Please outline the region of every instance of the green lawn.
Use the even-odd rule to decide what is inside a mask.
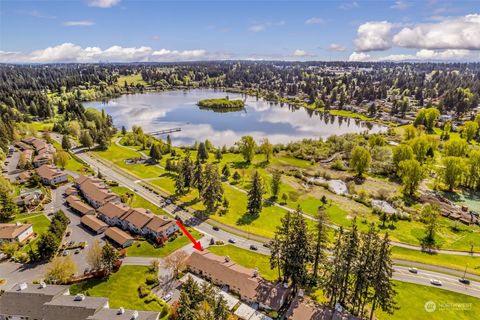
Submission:
[[[34,213],[32,214],[18,214],[14,220],[14,222],[31,223],[36,236],[33,240],[31,240],[20,249],[20,252],[27,253],[31,249],[36,252],[36,243],[38,240],[40,235],[46,232],[50,225],[50,220],[42,213]]]
[[[444,267],[458,270],[462,272],[464,271],[466,266],[468,266],[467,271],[473,274],[480,275],[480,257],[464,256],[459,255],[437,254],[430,254],[423,252],[404,248],[396,247],[392,247],[392,256],[394,259],[398,259],[411,261]]]
[[[107,297],[109,301],[110,308],[116,308],[123,307],[127,309],[151,311],[162,311],[165,307],[168,308],[163,302],[152,294],[144,298],[140,298],[137,290],[139,285],[145,282],[146,278],[150,274],[149,267],[143,266],[122,266],[118,272],[112,274],[106,279],[97,279],[89,280],[70,286],[70,293],[73,295],[79,293],[83,293],[90,296]],[[164,313],[162,319],[167,319]]]
[[[400,309],[395,311],[393,315],[387,314],[377,309],[376,315],[379,319],[386,320],[402,320],[406,319],[411,320],[469,320],[478,319],[478,310],[480,310],[480,299],[452,292],[442,289],[402,282],[395,281],[396,287],[398,294],[396,299]],[[427,312],[425,306],[427,302],[434,302],[436,306],[435,312]]]
[[[221,246],[211,246],[207,249],[211,252],[220,256],[229,256],[231,260],[240,265],[252,269],[257,268],[260,274],[264,279],[273,281],[278,279],[278,273],[276,269],[270,269],[269,256],[243,249],[237,247],[232,245],[223,245]]]
[[[126,81],[129,85],[134,85],[141,84],[145,86],[147,86],[147,84],[143,79],[141,75],[142,74],[134,74],[132,75],[128,75],[124,76],[124,75],[119,76],[118,80],[117,81],[117,85],[121,86],[125,86],[124,85]]]
[[[155,248],[149,241],[139,241],[135,242],[132,246],[128,247],[127,252],[127,256],[146,257],[164,257],[179,249],[188,244],[191,243],[189,239],[182,233],[182,234],[172,241],[167,242],[163,247]],[[203,235],[197,231],[193,229],[187,228],[191,234],[196,240],[200,239]]]
[[[137,194],[134,193],[134,196],[132,201],[129,205],[134,208],[143,208],[148,209],[152,212],[159,215],[168,215],[168,213],[166,212],[161,208],[155,205],[149,201],[142,197]],[[134,192],[125,187],[119,186],[115,186],[117,187],[111,187],[111,190],[116,193],[120,195],[124,194],[128,192],[132,193]]]

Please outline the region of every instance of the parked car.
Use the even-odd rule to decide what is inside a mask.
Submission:
[[[79,254],[80,253],[80,249],[76,249],[74,252],[74,254]]]
[[[463,284],[470,285],[470,280],[465,278],[459,278],[459,282]]]
[[[63,256],[68,256],[69,255],[69,251],[68,250],[64,250],[63,252]]]
[[[162,298],[165,302],[167,302],[171,300],[173,296],[173,295],[171,292],[169,293]]]
[[[407,270],[410,272],[416,274],[418,273],[418,269],[413,267],[411,267]]]
[[[250,245],[250,249],[256,251],[259,249],[254,245],[252,245],[254,244]]]
[[[430,279],[430,283],[433,285],[438,286],[442,286],[442,282],[440,280],[436,279]]]
[[[236,243],[236,240],[232,238],[231,237],[228,241],[230,243],[234,243],[232,244]]]
[[[271,247],[269,243],[263,243],[263,246],[267,248],[270,248]]]
[[[213,226],[212,229],[216,231],[219,231],[219,228],[217,226]]]

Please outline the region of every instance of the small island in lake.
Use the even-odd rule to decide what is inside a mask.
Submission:
[[[216,109],[239,110],[244,108],[245,104],[243,100],[231,100],[226,97],[227,98],[207,99],[201,100],[197,102],[197,105],[202,108]]]

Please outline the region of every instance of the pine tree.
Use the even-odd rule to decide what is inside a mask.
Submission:
[[[271,195],[273,200],[276,200],[280,189],[281,182],[281,178],[282,174],[281,171],[277,170],[276,169],[273,173],[272,177],[271,186]]]
[[[221,149],[217,149],[215,155],[215,160],[216,158],[217,162],[220,162],[222,160],[223,156],[221,152]]]
[[[224,191],[220,176],[217,167],[213,165],[209,164],[205,167],[203,182],[204,181],[203,189],[201,195],[204,204],[209,212],[214,212],[216,207],[217,203],[222,201],[223,197]]]
[[[370,316],[370,320],[373,319],[374,312],[378,306],[385,312],[392,314],[396,308],[396,303],[394,299],[396,295],[394,285],[391,281],[393,272],[393,263],[391,259],[391,255],[390,242],[388,237],[388,233],[386,233],[383,239],[376,255],[375,263],[373,272],[374,276],[372,280],[374,293],[371,299],[372,303]]]
[[[175,182],[175,192],[180,195],[184,193],[185,185],[185,179],[184,174],[182,170],[179,170]]]
[[[127,132],[126,127],[124,126],[122,126],[121,131],[122,135],[125,136]]]
[[[62,147],[64,150],[69,151],[71,148],[71,144],[70,139],[68,135],[63,135],[62,137],[62,141],[61,143]]]
[[[206,147],[204,142],[200,142],[198,146],[197,155],[197,159],[198,159],[202,162],[203,162],[207,161],[209,156],[208,151]]]
[[[230,176],[230,170],[228,164],[225,164],[222,169],[222,174],[227,181]]]
[[[318,275],[319,266],[325,264],[327,258],[325,252],[327,248],[328,244],[328,226],[327,228],[328,220],[328,215],[327,215],[324,207],[319,207],[317,214],[317,220],[316,227],[311,237],[313,240],[313,258],[314,262],[313,269],[313,279],[316,280]]]
[[[258,216],[262,210],[263,204],[263,183],[258,171],[255,171],[252,177],[251,187],[248,193],[247,211],[250,215],[254,216]]]
[[[202,164],[201,163],[199,159],[197,159],[196,163],[195,161],[195,166],[193,170],[193,186],[195,186],[198,190],[200,195],[202,193],[204,185],[203,181],[204,181]]]
[[[292,216],[292,227],[289,239],[290,243],[287,247],[287,252],[285,260],[287,264],[287,276],[292,283],[293,290],[296,292],[299,286],[302,286],[306,284],[308,275],[307,268],[308,263],[311,259],[311,255],[309,243],[309,237],[305,219],[302,215],[300,206]]]
[[[184,181],[184,187],[188,189],[190,189],[193,185],[194,187],[194,170],[192,161],[190,157],[190,153],[188,152],[187,152],[182,162],[181,161],[180,169],[183,173]]]
[[[150,152],[149,152],[152,159],[156,162],[158,162],[162,157],[162,153],[159,145],[154,143],[154,144],[151,145]]]

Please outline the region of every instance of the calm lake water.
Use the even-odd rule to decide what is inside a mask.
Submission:
[[[84,103],[85,107],[104,108],[107,113],[112,115],[115,126],[120,127],[124,125],[129,129],[133,125],[140,125],[145,132],[149,132],[178,127],[182,128],[181,132],[170,133],[173,143],[177,145],[190,145],[197,141],[208,139],[216,146],[224,145],[231,146],[242,136],[251,135],[258,141],[266,136],[273,143],[282,143],[309,138],[325,138],[335,134],[369,132],[374,133],[384,131],[386,127],[345,117],[338,117],[315,111],[273,103],[254,97],[207,89],[196,89],[184,91],[174,91],[127,95],[111,100],[107,103],[97,102]],[[228,95],[232,99],[241,99],[245,101],[246,109],[239,111],[222,113],[211,110],[202,110],[196,104],[200,99],[215,98],[222,98]]]

